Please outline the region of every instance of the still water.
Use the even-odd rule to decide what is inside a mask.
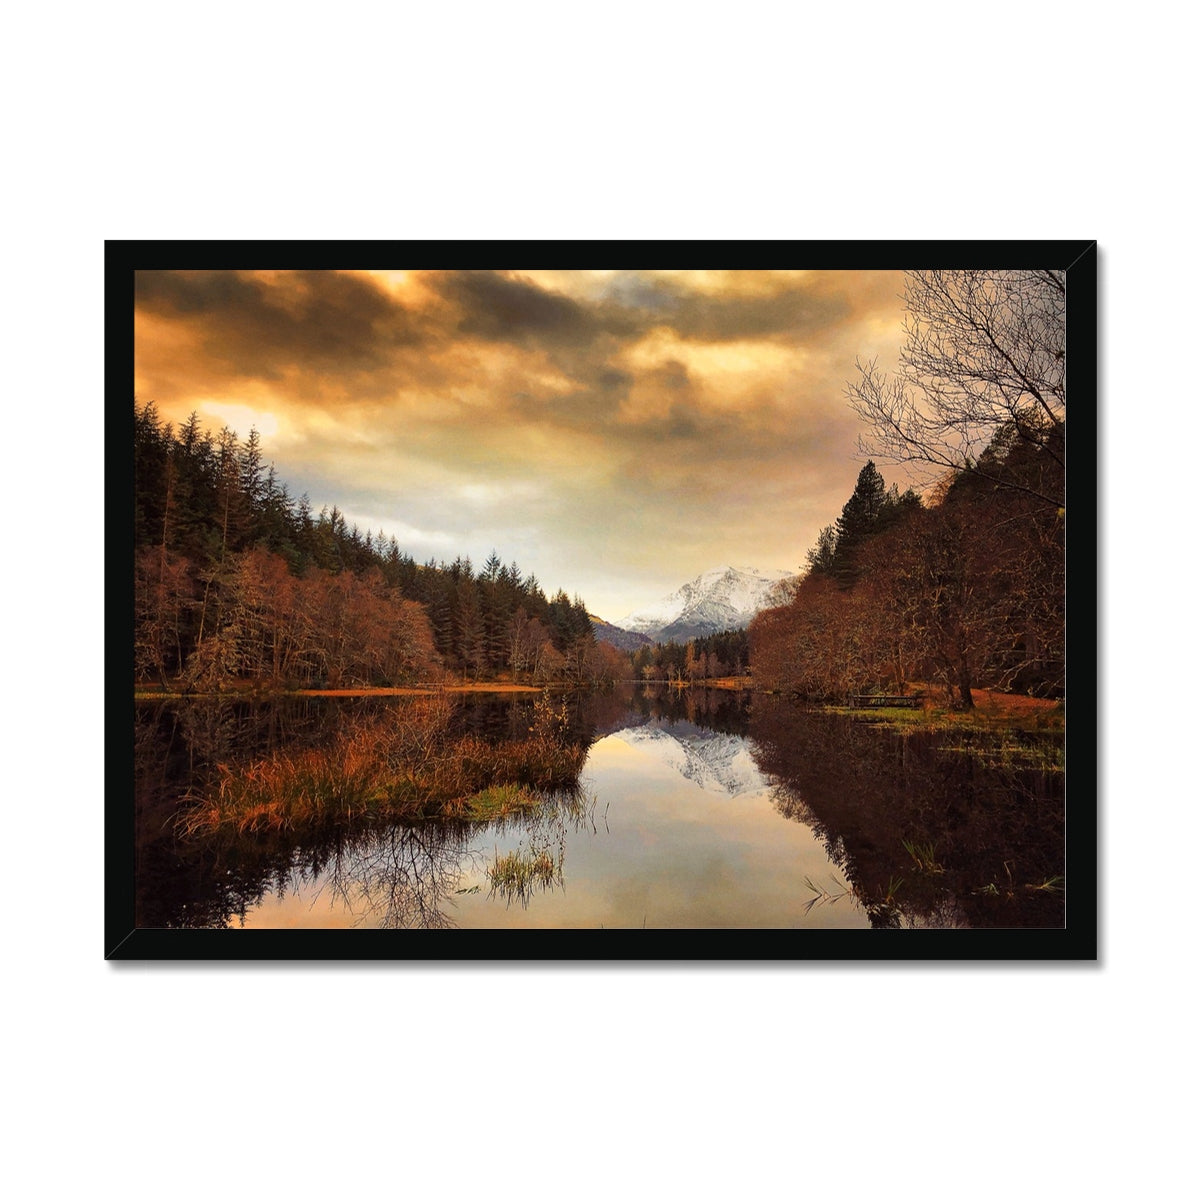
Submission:
[[[538,810],[482,824],[433,821],[326,833],[319,839],[252,837],[182,841],[170,834],[170,818],[188,790],[201,791],[224,765],[315,740],[357,711],[405,705],[404,699],[140,704],[137,719],[138,925],[160,927],[757,928],[1062,926],[1062,774],[922,735],[906,736],[757,695],[632,689],[572,700],[572,735],[589,747],[576,792],[554,796]],[[528,696],[476,697],[460,700],[456,719],[464,729],[499,741],[528,728]],[[553,864],[537,878],[516,883],[497,876],[495,867],[509,855]]]

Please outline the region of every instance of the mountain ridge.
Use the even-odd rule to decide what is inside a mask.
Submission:
[[[596,640],[607,643],[623,651],[631,652],[653,644],[652,640],[644,634],[622,628],[604,620],[594,614],[588,613]]]
[[[733,567],[726,565],[705,571],[662,599],[628,614],[612,626],[617,629],[643,636],[653,641],[680,642],[714,633],[746,627],[757,612],[786,600],[786,584],[795,577],[792,572]]]

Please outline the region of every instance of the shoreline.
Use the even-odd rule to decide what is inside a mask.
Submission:
[[[134,685],[134,699],[276,699],[290,697],[326,697],[337,698],[435,695],[441,692],[468,693],[540,693],[547,689],[541,686],[500,682],[435,685],[417,685],[397,687],[301,688],[260,688],[249,686],[233,686],[222,691],[188,692],[166,689],[159,685]]]

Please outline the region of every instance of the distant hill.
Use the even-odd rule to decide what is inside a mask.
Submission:
[[[594,615],[589,614],[595,636],[598,641],[610,644],[623,651],[630,652],[635,651],[643,646],[652,645],[652,640],[644,634],[635,632],[618,627]]]
[[[705,572],[658,602],[629,614],[614,628],[629,633],[642,635],[647,641],[679,642],[733,629],[745,628],[759,610],[786,602],[789,583],[795,578],[790,572],[723,566]]]

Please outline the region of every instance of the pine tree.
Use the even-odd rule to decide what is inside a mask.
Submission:
[[[477,676],[485,664],[486,648],[484,642],[484,633],[478,591],[473,581],[468,579],[459,583],[454,617],[455,627],[456,653],[463,670]]]
[[[240,448],[238,454],[239,486],[244,498],[243,502],[246,510],[246,537],[251,542],[266,532],[266,512],[268,496],[268,485],[264,478],[260,435],[256,429],[252,428],[245,443]]]
[[[868,461],[859,474],[854,491],[845,505],[836,523],[837,538],[832,572],[842,586],[849,586],[857,577],[858,572],[854,560],[857,551],[865,537],[869,535],[884,509],[887,501],[887,490],[883,479],[872,461]]]
[[[827,525],[821,531],[818,538],[817,544],[806,553],[806,561],[810,572],[818,574],[832,574],[836,559],[837,534],[834,525]]]

